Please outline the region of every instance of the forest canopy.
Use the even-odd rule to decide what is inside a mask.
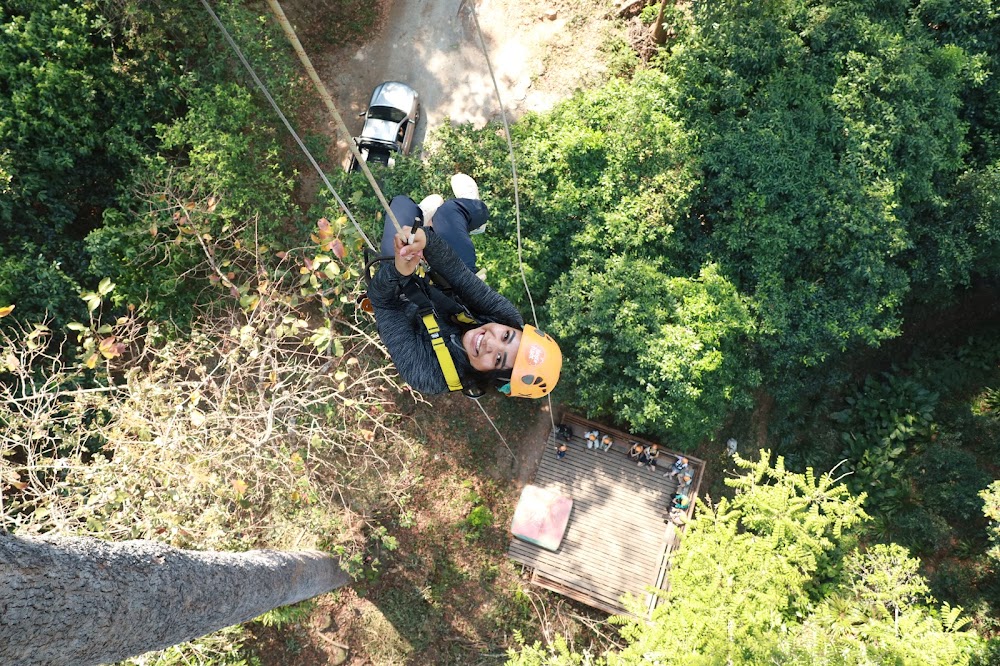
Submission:
[[[501,125],[443,127],[429,150],[378,174],[383,191],[414,196],[443,190],[455,169],[474,174],[493,211],[490,232],[476,242],[491,285],[529,312],[519,270],[521,260],[542,327],[561,341],[566,364],[555,397],[568,407],[687,452],[712,446],[726,427],[768,443],[758,460],[743,460],[713,501],[700,504],[680,557],[671,599],[648,626],[621,620],[625,649],[607,654],[607,663],[642,663],[645,654],[690,651],[690,662],[866,663],[864,658],[932,663],[988,663],[1000,591],[995,575],[1000,409],[1000,11],[991,0],[786,0],[693,2],[666,12],[671,37],[648,62],[633,61],[608,82],[515,123],[520,208],[518,216]],[[361,239],[325,193],[315,194],[303,182],[304,161],[197,2],[10,0],[0,11],[0,384],[0,462],[0,529],[28,533],[68,531],[107,538],[159,538],[181,546],[240,549],[309,533],[361,575],[397,546],[386,524],[413,525],[410,496],[421,475],[411,467],[423,441],[405,432],[397,398],[407,393],[355,301],[363,289]],[[277,29],[254,3],[213,3],[292,119],[310,128],[311,95]],[[369,234],[381,229],[381,207],[365,181],[327,164],[331,181]],[[588,663],[565,643],[530,647],[509,656],[518,665]],[[331,143],[322,131],[305,132],[307,145],[322,156]],[[740,624],[739,637],[717,633],[728,621]],[[920,558],[935,558],[936,574],[920,569]],[[921,656],[901,636],[921,636]],[[159,492],[182,478],[184,492]],[[666,631],[681,624],[689,641]],[[698,566],[711,560],[720,579]],[[642,13],[648,29],[657,4]]]

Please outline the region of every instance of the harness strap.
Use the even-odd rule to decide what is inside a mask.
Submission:
[[[466,307],[456,299],[447,281],[433,271],[425,271],[423,266],[419,265],[415,273],[403,284],[402,295],[417,306],[417,313],[430,337],[431,345],[450,392],[461,391],[470,397],[477,398],[483,394],[474,387],[467,388],[463,386],[453,359],[442,336],[438,319],[439,313],[452,323],[470,325],[478,325],[478,321]],[[367,282],[371,280],[371,267],[379,261],[392,259],[392,257],[379,257],[366,263],[364,274]],[[440,282],[442,289],[431,282]]]
[[[422,321],[430,336],[432,347],[436,355],[443,374],[450,391],[461,391],[463,387],[453,360],[441,335],[437,320],[432,311],[422,315]]]

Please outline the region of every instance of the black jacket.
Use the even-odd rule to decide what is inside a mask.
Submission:
[[[402,378],[418,392],[432,394],[447,392],[448,387],[416,305],[402,297],[405,281],[414,278],[401,276],[392,262],[383,262],[368,288],[368,296],[373,306],[379,335],[389,352]],[[483,322],[489,321],[523,329],[523,319],[515,307],[505,298],[488,286],[466,267],[445,241],[428,229],[426,246],[423,253],[428,264],[450,284],[454,292],[477,319]],[[439,316],[441,331],[464,384],[474,372],[461,345],[462,328]]]

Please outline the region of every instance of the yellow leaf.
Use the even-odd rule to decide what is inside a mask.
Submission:
[[[248,485],[245,481],[238,479],[231,481],[231,484],[237,496],[238,497],[242,497],[246,492],[248,488]]]
[[[15,309],[15,305],[11,303],[11,305],[0,307],[0,318],[8,315]]]
[[[330,224],[325,218],[321,218],[316,225],[319,233],[319,237],[316,242],[326,243],[333,238],[335,233]]]
[[[90,369],[94,369],[96,366],[100,355],[94,352],[85,362],[85,366]]]

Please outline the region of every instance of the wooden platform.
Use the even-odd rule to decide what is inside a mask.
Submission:
[[[647,615],[654,609],[659,597],[647,592],[648,587],[666,589],[669,553],[677,544],[681,529],[664,522],[677,487],[677,481],[663,477],[678,455],[662,446],[657,468],[638,467],[626,454],[630,440],[653,443],[567,413],[560,421],[572,427],[573,437],[568,454],[560,461],[555,455],[558,444],[552,432],[532,483],[573,498],[574,506],[562,543],[555,553],[516,538],[511,540],[507,556],[532,570],[532,582],[609,613],[627,614],[621,598],[628,594],[642,599]],[[611,435],[616,441],[608,453],[599,448],[588,450],[581,436],[592,428]],[[688,456],[693,472],[692,492],[696,497],[704,470],[704,462]]]

